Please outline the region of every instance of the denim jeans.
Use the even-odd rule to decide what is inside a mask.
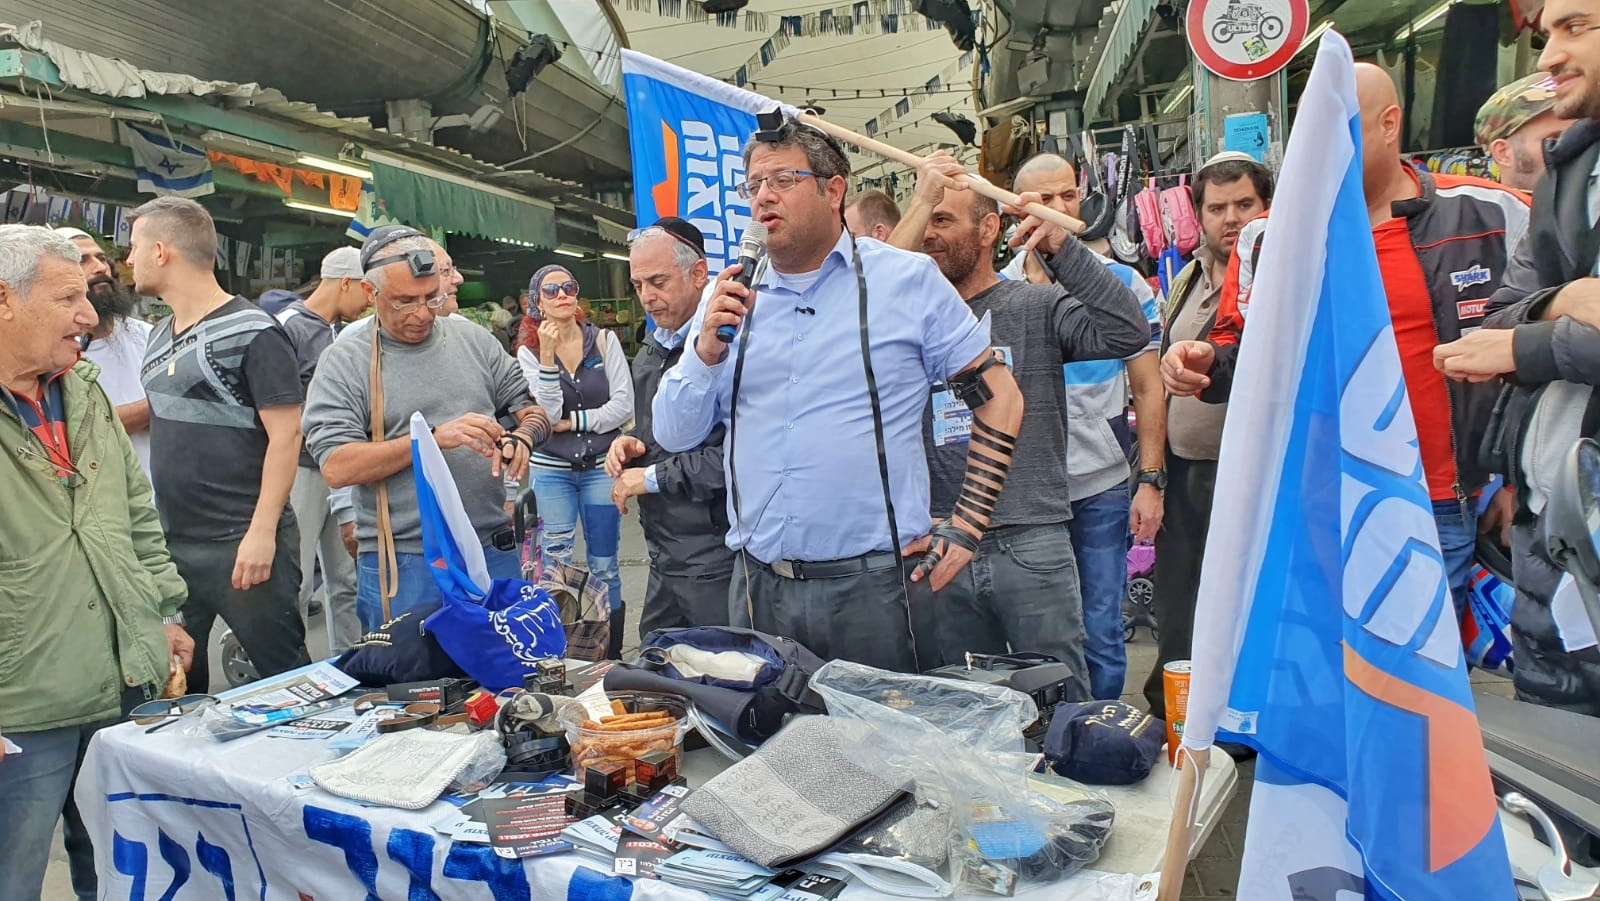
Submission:
[[[613,481],[601,468],[580,471],[534,469],[529,472],[543,528],[539,538],[544,559],[572,563],[577,528],[581,519],[588,569],[594,577],[608,585],[613,613],[623,609],[622,588],[618,563],[620,516],[610,497]]]
[[[1467,608],[1477,533],[1477,515],[1475,507],[1470,503],[1465,506],[1453,499],[1433,501],[1433,513],[1437,528],[1446,572],[1446,577],[1454,603],[1457,622]]]
[[[118,721],[108,721],[30,732],[9,732],[4,736],[24,750],[22,754],[7,754],[0,762],[0,901],[35,901],[39,898],[50,855],[50,847],[58,818],[64,818],[63,837],[74,892],[79,901],[94,901],[98,889],[92,845],[73,798],[73,788],[93,733]],[[124,692],[122,705],[125,712],[144,699],[141,689]]]
[[[1127,666],[1122,617],[1127,581],[1127,558],[1129,547],[1129,483],[1124,482],[1101,493],[1072,502],[1073,519],[1068,522],[1075,556],[1082,598],[1084,627],[1087,638],[1085,654],[1092,697],[1097,700],[1118,699],[1123,692]]]
[[[941,658],[947,664],[960,662],[964,653],[1036,652],[1055,656],[1071,670],[1065,701],[1089,700],[1090,685],[1084,661],[1083,606],[1078,596],[1079,583],[1070,534],[1064,524],[995,528],[987,532],[971,562],[934,596]]]
[[[442,604],[444,599],[432,575],[424,554],[397,553],[397,593],[390,601],[390,618],[419,607]],[[358,568],[357,610],[363,634],[379,627],[385,620],[381,601],[377,554],[373,552],[360,553]],[[483,548],[489,576],[493,579],[517,579],[521,577],[520,559],[516,551],[504,551],[487,545]]]

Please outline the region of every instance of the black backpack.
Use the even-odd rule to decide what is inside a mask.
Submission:
[[[789,715],[826,713],[822,698],[808,688],[811,675],[824,664],[818,656],[794,640],[744,628],[715,626],[658,630],[644,637],[638,660],[615,667],[604,679],[605,691],[645,691],[677,695],[691,702],[702,713],[728,729],[749,745],[757,745],[778,732]],[[766,661],[752,678],[720,678],[715,675],[684,675],[673,662],[673,649],[680,646],[710,653],[734,651],[758,657]]]

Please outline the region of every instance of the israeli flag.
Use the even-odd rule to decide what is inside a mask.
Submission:
[[[137,176],[137,187],[140,192],[192,198],[213,194],[215,190],[211,164],[203,147],[186,143],[159,132],[153,132],[122,122],[124,141],[132,152]]]
[[[745,179],[742,148],[756,128],[756,114],[781,107],[787,115],[796,115],[797,110],[764,96],[631,50],[622,50],[623,87],[626,94],[637,225],[645,228],[663,217],[678,216],[698,227],[704,236],[709,268],[714,273],[737,260],[737,244],[750,220],[749,201],[738,196],[737,188]]]
[[[1296,117],[1253,290],[1250,317],[1222,441],[1213,515],[1195,620],[1192,680],[1183,745],[1206,750],[1218,736],[1260,751],[1238,892],[1240,898],[1506,899],[1515,893],[1420,459],[1417,437],[1373,245],[1363,189],[1360,121],[1351,52],[1340,34],[1325,32]]]
[[[372,229],[388,224],[398,224],[397,220],[387,215],[377,197],[371,181],[363,181],[358,199],[357,208],[354,216],[347,227],[346,236],[358,242],[364,242]]]
[[[424,555],[436,582],[446,596],[458,596],[480,601],[487,596],[491,583],[481,543],[465,509],[453,477],[428,424],[421,413],[412,414],[410,423],[416,491],[422,523]]]

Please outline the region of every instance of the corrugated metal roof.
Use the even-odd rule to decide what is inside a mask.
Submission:
[[[1097,119],[1108,92],[1129,64],[1143,34],[1152,21],[1158,0],[1120,0],[1106,9],[1078,82],[1079,89],[1085,91],[1084,114],[1086,121]]]
[[[187,72],[201,79],[247,83],[259,79],[289,97],[346,115],[383,115],[388,100],[423,99],[432,102],[434,115],[470,113],[483,104],[499,104],[506,115],[489,132],[445,131],[436,140],[470,149],[481,158],[507,162],[556,145],[584,127],[601,120],[585,138],[546,157],[542,164],[569,177],[624,181],[628,172],[626,120],[619,106],[606,107],[610,92],[559,62],[546,68],[530,91],[510,99],[503,72],[524,34],[486,17],[463,0],[297,0],[273,3],[197,0],[0,0],[0,22],[45,21],[50,39],[145,70]]]
[[[379,149],[431,164],[468,177],[481,178],[496,187],[519,191],[608,219],[631,220],[631,212],[590,199],[583,184],[551,177],[531,169],[508,170],[456,150],[422,142],[373,126],[366,118],[344,117],[323,110],[311,103],[289,100],[281,91],[252,83],[242,84],[218,81],[202,81],[186,75],[145,71],[125,62],[91,54],[42,39],[36,22],[22,28],[0,24],[0,38],[46,54],[63,70],[63,77],[75,89],[114,101],[119,98],[155,93],[195,96],[241,115],[266,117],[295,127],[336,134],[361,147]]]
[[[340,134],[359,146],[380,149],[439,166],[467,176],[485,178],[486,183],[505,189],[517,190],[604,218],[630,221],[633,213],[595,200],[587,195],[585,186],[577,182],[555,178],[532,169],[505,169],[457,150],[417,141],[373,126],[366,119],[340,116],[324,111],[313,105],[265,95],[258,95],[250,99],[228,98],[222,102],[226,108],[275,118],[309,128]]]

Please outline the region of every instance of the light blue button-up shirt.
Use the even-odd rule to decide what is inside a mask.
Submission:
[[[799,292],[784,275],[768,269],[743,328],[750,329],[739,399],[737,434],[724,443],[730,483],[728,545],[767,563],[783,560],[825,561],[891,548],[859,338],[859,302],[849,234],[842,231],[813,284]],[[892,496],[902,543],[926,534],[931,527],[928,472],[921,430],[930,387],[963,370],[989,348],[989,328],[974,316],[930,258],[864,238],[857,243],[868,285],[872,359],[882,407]],[[653,405],[655,438],[665,449],[678,453],[700,445],[718,422],[727,422],[740,335],[721,362],[708,368],[691,346],[664,376]],[[690,327],[691,342],[700,335],[703,306]],[[732,481],[736,472],[742,510],[734,510]]]

